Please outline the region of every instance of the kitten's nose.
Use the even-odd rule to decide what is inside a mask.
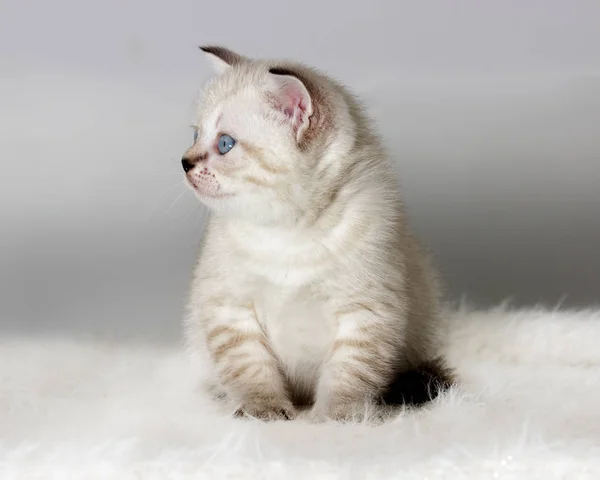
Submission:
[[[193,168],[194,164],[191,162],[189,158],[183,157],[181,161],[184,172],[186,173]]]
[[[206,152],[201,154],[197,154],[189,156],[184,156],[181,161],[183,169],[186,174],[190,170],[199,162],[203,161],[209,156]]]

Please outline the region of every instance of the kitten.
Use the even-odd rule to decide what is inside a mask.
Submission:
[[[237,413],[263,419],[293,419],[302,408],[310,408],[311,418],[345,420],[360,418],[368,404],[420,404],[436,396],[438,390],[452,384],[451,374],[437,358],[439,333],[438,286],[429,261],[409,229],[389,158],[354,97],[342,86],[311,68],[289,62],[252,60],[221,47],[201,47],[219,72],[205,88],[199,105],[193,145],[183,154],[182,165],[189,185],[211,212],[194,276],[186,325],[186,338],[190,348],[207,350],[220,389],[239,409]]]

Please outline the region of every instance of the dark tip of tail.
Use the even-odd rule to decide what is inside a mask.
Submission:
[[[380,399],[380,403],[391,406],[420,406],[436,398],[439,394],[448,389],[455,384],[455,380],[452,370],[447,366],[443,360],[438,358],[434,360],[426,362],[413,369],[399,373],[383,393]]]

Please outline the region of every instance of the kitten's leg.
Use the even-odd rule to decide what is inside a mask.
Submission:
[[[221,382],[229,397],[240,403],[239,415],[246,415],[266,420],[289,419],[295,415],[292,403],[287,397],[284,380],[279,365],[259,324],[252,306],[231,306],[219,305],[208,309],[212,318],[205,323],[205,335],[207,346]]]
[[[336,315],[339,321],[337,333],[323,368],[317,387],[315,404],[311,416],[316,420],[326,417],[338,420],[359,420],[364,417],[366,407],[374,397],[384,389],[393,376],[394,369],[403,358],[399,358],[399,334],[392,329],[399,326],[382,318],[381,313],[366,304],[359,303],[345,306],[337,310]]]

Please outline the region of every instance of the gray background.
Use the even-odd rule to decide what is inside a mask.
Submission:
[[[108,0],[97,2],[77,0],[0,2],[0,229],[0,331],[31,334],[101,334],[123,338],[133,335],[156,339],[176,338],[196,246],[202,232],[203,209],[182,186],[179,158],[190,143],[193,99],[211,71],[195,45],[218,42],[250,55],[295,58],[322,68],[352,86],[366,100],[395,158],[415,227],[435,254],[453,300],[465,295],[478,305],[491,305],[511,296],[516,304],[546,303],[585,306],[597,303],[600,279],[600,221],[600,4],[597,0],[463,1],[280,2],[275,0],[185,1],[160,2]]]

